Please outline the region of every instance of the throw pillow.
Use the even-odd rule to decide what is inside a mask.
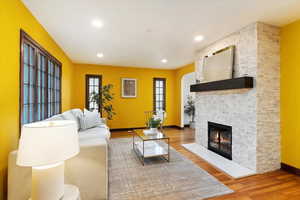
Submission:
[[[95,127],[103,124],[101,120],[100,116],[98,112],[91,112],[86,109],[84,109],[83,115],[80,119],[80,126],[82,130],[83,130]]]
[[[62,113],[63,118],[66,120],[71,120],[76,122],[77,128],[79,131],[80,127],[80,117],[78,113],[80,112],[76,112],[77,109],[74,109],[72,110],[65,111],[67,112]],[[72,111],[74,110],[75,110],[76,111]]]

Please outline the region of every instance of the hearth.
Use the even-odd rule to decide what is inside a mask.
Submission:
[[[208,149],[222,156],[231,160],[232,160],[232,127],[227,125],[219,124],[211,122],[208,122]]]

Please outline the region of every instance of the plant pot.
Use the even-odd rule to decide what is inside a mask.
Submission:
[[[190,121],[190,125],[189,123],[190,128],[195,129],[195,122],[194,121]]]

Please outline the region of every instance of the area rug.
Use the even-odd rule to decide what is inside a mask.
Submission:
[[[135,154],[132,149],[132,140],[129,138],[121,138],[119,139],[111,139],[109,146],[109,200],[199,200],[234,192],[205,171],[179,153],[170,146],[170,161],[169,163],[162,159],[158,158],[147,158],[144,167]]]

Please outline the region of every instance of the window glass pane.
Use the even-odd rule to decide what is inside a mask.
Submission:
[[[28,83],[29,82],[28,78],[29,80],[29,69],[27,64],[24,64],[23,67],[23,75],[24,83]]]
[[[29,122],[33,122],[33,113],[34,115],[33,108],[33,104],[29,104]]]
[[[61,96],[59,91],[58,94],[58,100],[60,103]]]
[[[30,91],[29,96],[29,103],[34,103],[34,87],[32,86],[30,86],[30,89],[29,93]]]
[[[35,57],[34,52],[34,48],[30,47],[30,58],[29,56],[30,60],[29,64],[32,66],[34,65],[35,60],[34,55]]]
[[[42,71],[46,71],[46,60],[44,56],[42,58]]]
[[[42,87],[41,94],[41,103],[45,103],[45,91]]]
[[[155,90],[156,94],[160,94],[160,88],[156,88]]]
[[[42,81],[42,87],[45,87],[46,83],[44,82],[46,82],[45,77],[46,77],[44,72],[43,74],[42,72],[42,79],[41,77]]]
[[[41,108],[41,104],[36,105],[38,106],[37,115],[37,120],[42,120],[40,118]]]
[[[28,53],[29,49],[28,51],[28,46],[25,42],[23,45],[23,59],[24,63],[28,64],[29,63],[28,60]]]
[[[156,87],[160,87],[160,81],[156,81]]]
[[[36,75],[38,75],[37,80],[37,86],[40,87],[41,85],[41,71],[37,71],[38,74]]]
[[[23,92],[23,102],[24,104],[28,104],[29,92],[29,90],[28,85],[24,85],[23,88],[24,89]]]
[[[51,91],[52,90],[48,89],[48,102],[51,102]]]
[[[94,88],[94,94],[98,94],[99,90],[99,88],[100,87],[96,86]]]
[[[30,73],[30,84],[35,84],[35,70],[31,67],[29,67]]]
[[[89,85],[93,85],[93,78],[89,78]]]
[[[38,88],[37,93],[37,103],[41,103],[41,88]]]
[[[48,89],[51,88],[51,77],[49,73],[47,76],[47,87]]]
[[[61,88],[60,83],[60,78],[58,81],[58,85],[57,89],[61,90],[60,89],[60,86]]]
[[[159,88],[159,94],[163,94],[163,88]]]
[[[42,57],[38,52],[38,64],[37,68],[40,70],[41,70],[42,61]]]
[[[46,104],[42,103],[41,112],[42,119],[44,119],[45,113],[45,105]]]
[[[47,117],[50,117],[51,116],[50,112],[51,114],[51,104],[49,102],[47,107],[48,107]]]
[[[23,122],[21,123],[25,124],[28,123],[28,114],[29,106],[28,105],[24,105],[23,110],[23,114],[22,119],[23,117]]]

